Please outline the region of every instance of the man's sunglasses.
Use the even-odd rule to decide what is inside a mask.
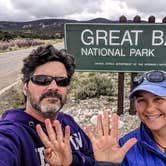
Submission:
[[[49,85],[54,79],[56,83],[59,87],[60,86],[64,87],[69,85],[70,81],[71,80],[67,77],[56,77],[45,75],[32,75],[30,78],[33,83],[37,85],[41,85],[44,86]]]
[[[141,84],[144,80],[145,79],[146,79],[150,82],[155,82],[153,83],[157,82],[161,82],[165,80],[166,78],[166,72],[159,70],[153,70],[149,72],[148,72],[143,75],[139,74],[138,75],[134,77],[133,82],[136,86],[137,85]]]

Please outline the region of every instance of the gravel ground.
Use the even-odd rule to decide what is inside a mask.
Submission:
[[[98,113],[102,114],[104,109],[106,109],[110,110],[110,122],[111,120],[111,116],[117,109],[117,103],[115,102],[109,102],[107,101],[107,97],[102,97],[100,98],[96,98],[84,100],[77,101],[77,102],[74,100],[67,101],[69,102],[64,106],[63,111],[64,112],[70,114],[77,121],[80,126],[84,129],[87,124],[91,124],[93,130],[96,132],[96,118]],[[124,114],[119,116],[119,126],[118,124],[119,130],[119,137],[138,127],[140,122],[140,121],[137,115],[130,115],[127,110],[129,109],[126,106],[126,110],[124,107]],[[129,103],[128,104],[126,103],[125,105],[128,105]],[[111,128],[111,123],[110,126]]]

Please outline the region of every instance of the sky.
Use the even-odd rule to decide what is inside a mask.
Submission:
[[[62,19],[86,20],[88,20],[100,17],[106,18],[112,20],[119,20],[119,16],[125,15],[128,20],[132,20],[134,16],[139,15],[141,19],[147,21],[148,17],[152,15],[156,17],[156,22],[161,22],[166,15],[166,0],[0,0],[0,21],[16,21],[23,22],[41,19],[57,18]]]

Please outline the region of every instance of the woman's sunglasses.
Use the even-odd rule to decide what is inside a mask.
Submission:
[[[59,87],[60,86],[64,87],[69,85],[70,81],[71,80],[67,77],[54,77],[46,75],[32,75],[30,78],[30,79],[34,84],[39,85],[45,86],[50,84],[54,79],[56,83]]]
[[[166,78],[166,72],[159,70],[153,70],[149,72],[148,72],[143,75],[139,74],[135,77],[134,76],[133,82],[136,86],[137,85],[141,84],[144,80],[145,79],[146,79],[150,82],[155,82],[153,83],[157,82],[161,82],[165,80]]]

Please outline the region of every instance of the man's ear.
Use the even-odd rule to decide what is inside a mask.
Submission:
[[[27,95],[28,86],[27,88],[28,84],[28,83],[24,83],[22,89],[23,89],[23,93],[26,97]]]

